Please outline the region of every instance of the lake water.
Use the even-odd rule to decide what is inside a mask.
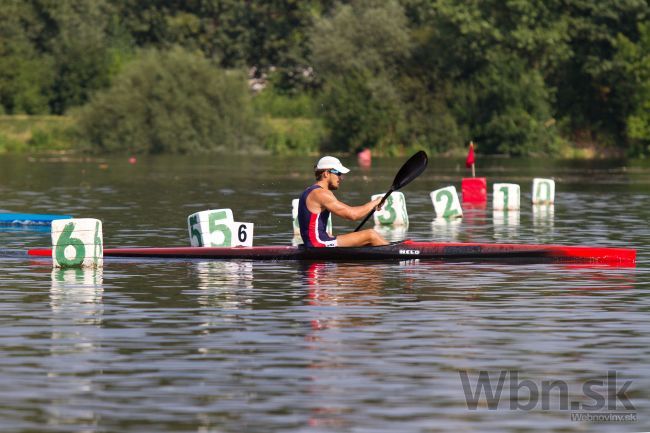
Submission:
[[[436,224],[428,192],[451,184],[460,189],[460,180],[467,172],[461,160],[432,159],[426,173],[404,189],[411,223],[407,233],[387,233],[392,239],[577,244],[632,247],[638,250],[637,268],[556,265],[451,263],[331,263],[107,260],[103,269],[95,271],[53,270],[47,260],[0,257],[0,431],[15,432],[404,432],[468,431],[521,432],[643,431],[650,429],[650,245],[650,163],[639,161],[568,162],[500,159],[479,160],[478,173],[494,181],[520,183],[522,207],[514,219],[495,218],[491,208],[469,210],[460,223]],[[0,157],[0,211],[62,213],[102,219],[105,246],[188,246],[187,215],[212,208],[232,208],[236,220],[255,223],[255,245],[285,245],[292,241],[291,202],[311,181],[312,158],[229,157],[141,158],[133,165],[123,158],[43,157]],[[354,205],[388,189],[403,159],[376,159],[371,169],[362,170],[349,158],[351,171],[336,196]],[[18,249],[50,246],[48,230],[0,229],[0,249]],[[552,212],[534,212],[530,202],[533,176],[556,179],[556,203]],[[572,413],[635,416],[636,422],[572,421]],[[351,230],[355,224],[334,219],[335,232]],[[541,389],[555,381],[551,391]],[[475,395],[478,384],[487,386]]]

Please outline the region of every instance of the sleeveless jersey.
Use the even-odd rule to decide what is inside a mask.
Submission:
[[[314,190],[321,187],[315,184],[307,188],[301,195],[299,199],[298,210],[298,219],[301,236],[306,247],[336,247],[336,238],[329,235],[326,230],[327,224],[330,214],[328,210],[318,213],[311,213],[307,207],[306,201],[309,194]]]

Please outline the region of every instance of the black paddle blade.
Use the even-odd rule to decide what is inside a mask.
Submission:
[[[420,175],[426,169],[428,162],[428,157],[425,151],[419,151],[411,157],[401,168],[395,177],[391,190],[396,191],[408,184]]]
[[[392,186],[382,199],[380,205],[381,206],[391,193],[400,189],[418,177],[425,169],[428,163],[428,157],[425,151],[419,151],[410,158],[401,168],[396,175]],[[360,230],[362,227],[374,212],[374,210],[367,214],[363,221],[356,227],[355,232]]]

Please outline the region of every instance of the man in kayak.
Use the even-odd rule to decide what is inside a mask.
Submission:
[[[326,231],[326,226],[331,213],[348,220],[359,220],[378,207],[380,199],[374,200],[360,206],[349,206],[337,199],[331,191],[338,190],[342,175],[351,171],[342,165],[338,158],[326,156],[319,160],[315,168],[316,183],[305,190],[299,198],[298,213],[298,220],[302,239],[306,247],[342,247],[365,246],[370,245],[375,246],[388,244],[388,242],[373,229],[368,229],[332,237]]]

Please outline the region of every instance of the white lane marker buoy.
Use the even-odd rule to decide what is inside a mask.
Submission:
[[[453,185],[430,192],[430,195],[434,208],[437,217],[442,218],[453,218],[462,217],[463,212],[460,203],[456,189]]]
[[[59,268],[68,268],[99,267],[103,266],[103,243],[102,224],[100,220],[89,218],[80,218],[76,219],[64,219],[52,221],[51,226],[52,252],[53,266]]]
[[[493,186],[493,210],[520,210],[520,187],[518,184],[506,183],[495,183]]]
[[[223,209],[215,209],[198,212],[188,216],[188,228],[191,246],[196,247],[223,247],[246,246],[252,246],[253,242],[254,224],[234,221],[232,210],[227,208]]]
[[[533,178],[532,195],[532,203],[538,205],[547,205],[554,204],[555,188],[555,183],[553,179],[539,178]]]
[[[403,193],[398,191],[391,194],[384,203],[381,210],[373,213],[374,223],[377,226],[404,226],[408,227],[409,223],[408,214],[406,206],[405,197]],[[371,196],[371,200],[382,198],[385,194],[376,194]]]

